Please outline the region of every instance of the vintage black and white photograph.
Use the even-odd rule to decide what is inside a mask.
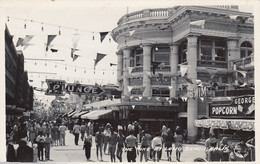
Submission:
[[[170,1],[154,2],[136,1],[125,3],[121,1],[92,1],[52,0],[34,3],[24,0],[19,3],[3,3],[4,44],[5,54],[3,58],[5,65],[3,75],[5,79],[5,112],[4,121],[5,145],[1,152],[5,155],[5,162],[44,162],[48,163],[93,162],[203,162],[255,161],[255,86],[254,43],[255,29],[254,22],[256,6],[250,3],[237,4],[179,5]]]

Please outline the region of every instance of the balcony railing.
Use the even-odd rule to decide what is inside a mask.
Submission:
[[[223,61],[219,61],[207,60],[197,60],[197,66],[206,67],[210,67],[223,68],[227,68],[228,65],[227,62]]]
[[[125,15],[119,19],[118,24],[119,25],[120,25],[127,22],[139,19],[145,18],[149,18],[153,17],[154,18],[159,17],[163,18],[162,17],[168,18],[173,12],[173,9],[171,8],[161,8],[157,9],[147,9],[143,10],[130,13]]]

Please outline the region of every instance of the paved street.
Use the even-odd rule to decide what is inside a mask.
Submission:
[[[85,155],[85,153],[83,149],[83,141],[79,140],[79,144],[77,147],[74,143],[74,136],[67,131],[66,136],[66,146],[55,146],[51,148],[51,160],[45,162],[85,162],[87,161]],[[199,157],[204,157],[204,155],[203,146],[199,145],[184,144],[184,150],[181,156],[181,162],[187,162],[192,161],[196,158]],[[93,143],[91,154],[91,161],[93,162],[97,162],[96,154],[95,150],[96,146],[95,147],[94,137],[93,140],[94,145]],[[108,155],[104,155],[103,153],[103,162],[110,162],[110,156]],[[166,157],[166,153],[164,152],[163,152],[161,161],[159,162],[168,162]],[[175,156],[175,152],[173,149],[172,158],[173,162],[176,162]],[[126,153],[123,153],[123,162],[127,162],[126,155]],[[139,163],[140,159],[140,156],[137,156],[137,160]],[[118,162],[120,161],[116,159],[117,163]]]

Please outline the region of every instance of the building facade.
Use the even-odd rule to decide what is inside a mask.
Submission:
[[[171,118],[176,125],[180,125],[188,130],[188,138],[195,141],[199,129],[195,126],[194,121],[200,118],[209,116],[209,108],[210,98],[215,97],[218,91],[247,90],[243,87],[254,86],[253,67],[247,68],[251,71],[246,70],[247,82],[243,81],[236,72],[238,66],[233,62],[238,62],[248,58],[253,61],[254,43],[254,30],[253,15],[249,13],[240,12],[236,6],[178,6],[178,7],[154,9],[147,9],[127,14],[121,17],[116,28],[112,32],[113,39],[118,43],[117,81],[119,86],[122,90],[122,97],[132,97],[134,96],[151,99],[160,97],[166,100],[178,100],[178,111],[176,117],[173,113]],[[204,90],[197,84],[199,83],[209,87]],[[160,112],[165,106],[159,105],[156,110]],[[166,108],[171,108],[174,104],[170,103]],[[207,91],[206,94],[202,95],[200,91]],[[143,115],[151,113],[144,110]],[[166,116],[161,115],[162,118]]]
[[[12,38],[6,25],[5,34],[5,70],[6,98],[6,120],[9,121],[15,119],[16,116],[22,116],[24,112],[33,110],[33,88],[29,85],[28,80],[27,73],[24,69],[24,57],[22,51],[16,51],[16,49],[13,43]]]

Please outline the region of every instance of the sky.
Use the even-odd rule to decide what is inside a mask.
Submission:
[[[149,8],[161,8],[172,7],[178,5],[185,5],[188,3],[178,4],[173,1],[107,1],[101,0],[97,1],[63,0],[37,1],[38,3],[28,0],[22,0],[18,2],[11,0],[3,2],[4,21],[6,22],[10,32],[14,36],[13,40],[16,45],[18,38],[24,38],[26,34],[35,36],[30,40],[29,45],[26,49],[20,46],[16,50],[22,50],[25,58],[25,69],[28,73],[29,85],[39,88],[47,88],[46,79],[58,79],[65,80],[68,84],[77,81],[83,84],[93,84],[97,83],[102,85],[107,84],[116,84],[116,66],[110,66],[110,63],[117,64],[117,58],[116,54],[117,48],[117,43],[115,43],[109,33],[101,44],[99,32],[109,32],[116,28],[118,20],[127,13]],[[52,48],[60,50],[56,53],[46,52],[47,35],[57,35],[51,43]],[[243,4],[239,6],[240,11],[253,12],[252,4],[248,3]],[[77,60],[72,61],[71,54],[71,48],[77,43],[78,50],[75,54],[80,56]],[[98,52],[107,55],[99,62],[94,71],[94,60]],[[56,59],[65,61],[30,60],[28,59]],[[35,91],[36,96],[46,98],[43,93]],[[26,29],[23,27],[26,23]],[[58,35],[60,31],[62,35]],[[214,5],[212,4],[204,4],[207,5]]]

